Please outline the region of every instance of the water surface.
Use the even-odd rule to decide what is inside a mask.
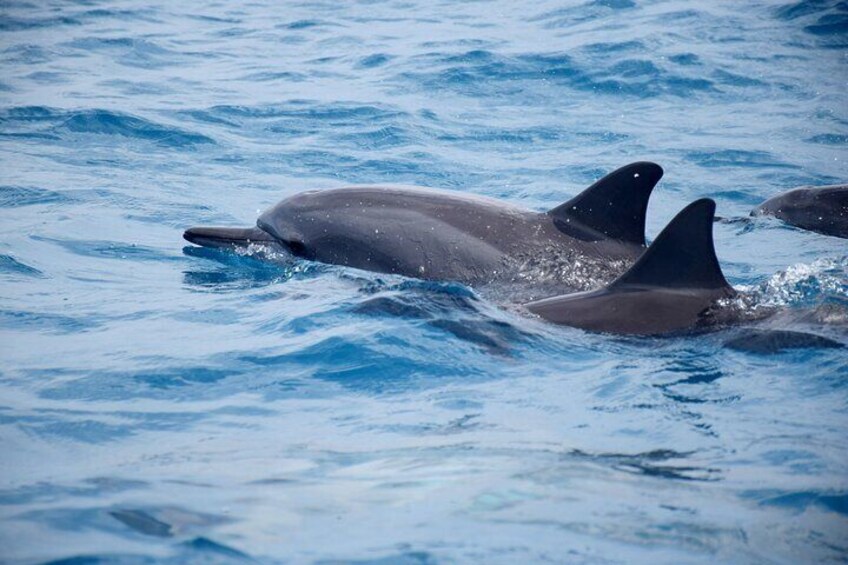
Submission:
[[[165,562],[416,563],[803,562],[848,560],[848,359],[844,350],[811,348],[761,356],[722,347],[740,331],[670,339],[620,339],[542,324],[460,285],[427,283],[302,262],[282,266],[224,253],[184,249],[181,230],[196,224],[251,225],[259,211],[298,191],[360,183],[416,184],[494,197],[539,211],[556,206],[605,173],[633,160],[655,160],[668,171],[649,205],[649,239],[688,201],[712,196],[724,221],[716,224],[716,249],[730,282],[793,310],[848,303],[848,252],[845,241],[795,230],[770,219],[738,221],[763,199],[797,185],[846,182],[848,10],[838,1],[685,2],[677,0],[430,2],[138,2],[5,2],[0,8],[0,310],[0,560],[11,563]],[[845,341],[839,325],[811,330]]]

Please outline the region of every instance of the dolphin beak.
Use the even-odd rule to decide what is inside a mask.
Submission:
[[[191,227],[183,233],[183,238],[190,242],[204,247],[219,248],[230,248],[243,247],[253,243],[276,243],[275,239],[266,232],[258,228]]]

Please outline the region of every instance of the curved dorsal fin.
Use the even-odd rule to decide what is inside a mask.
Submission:
[[[644,246],[645,242],[645,220],[648,200],[654,187],[663,175],[663,170],[659,165],[649,162],[636,162],[617,169],[599,180],[572,199],[548,212],[552,216],[558,221],[558,226],[566,231],[574,223],[592,230],[609,238]]]
[[[646,286],[667,288],[710,289],[731,288],[722,272],[715,252],[712,231],[713,221],[716,205],[712,199],[700,199],[690,204],[675,216],[652,243],[636,263],[625,273],[609,285],[610,289],[631,286]]]

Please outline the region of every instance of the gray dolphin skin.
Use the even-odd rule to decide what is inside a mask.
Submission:
[[[751,215],[768,215],[773,216],[793,226],[823,234],[848,239],[848,184],[816,187],[799,187],[770,198],[753,211]]]
[[[208,227],[197,227],[187,230],[184,234],[184,238],[191,242],[201,246],[219,248],[233,248],[244,247],[252,243],[263,244],[277,244],[276,240],[269,234],[258,228],[234,228]]]
[[[716,206],[713,200],[701,199],[684,208],[665,228],[637,262],[626,272],[606,287],[598,290],[571,294],[528,303],[527,308],[544,319],[552,322],[597,332],[638,335],[656,335],[689,331],[710,326],[713,310],[722,299],[733,298],[736,294],[723,275],[715,253],[712,234],[712,225]]]
[[[284,200],[259,216],[256,228],[245,229],[197,227],[185,231],[185,239],[201,246],[234,248],[254,243],[267,243],[281,246],[295,255],[320,262],[426,279],[475,284],[512,280],[533,285],[543,279],[565,291],[592,288],[616,278],[644,252],[645,215],[650,194],[663,174],[660,165],[639,161],[612,172],[564,204],[542,213],[519,208],[493,199],[434,189],[369,186],[302,192]]]

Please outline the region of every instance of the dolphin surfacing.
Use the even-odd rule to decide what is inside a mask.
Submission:
[[[636,162],[612,172],[569,201],[546,212],[534,212],[493,199],[434,189],[368,186],[302,192],[284,200],[259,216],[256,228],[245,229],[198,227],[187,230],[183,236],[190,242],[209,247],[235,247],[253,242],[269,242],[283,247],[296,256],[325,263],[425,279],[452,281],[473,285],[520,279],[544,279],[555,282],[563,290],[582,290],[613,279],[641,255],[645,247],[645,217],[649,196],[663,173],[661,166],[648,162]]]
[[[773,216],[793,226],[823,234],[848,239],[848,184],[816,187],[808,186],[793,189],[770,198],[754,210],[750,215],[768,215]]]
[[[700,199],[688,205],[667,225],[641,257],[630,269],[604,288],[545,299],[526,304],[527,309],[548,321],[596,332],[636,335],[655,335],[685,332],[703,328],[712,324],[711,311],[721,300],[736,297],[736,292],[725,279],[715,253],[712,232],[712,226],[716,205],[712,199]]]

